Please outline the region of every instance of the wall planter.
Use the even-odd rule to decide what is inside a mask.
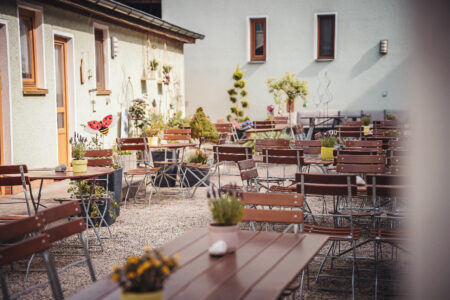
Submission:
[[[206,180],[199,186],[204,186],[208,187],[210,184],[209,167],[208,165],[191,163],[182,167],[182,174],[186,174],[183,177],[183,183],[182,181],[183,186],[188,187],[192,187],[196,185],[199,181],[203,179],[207,176]],[[190,170],[185,170],[188,169]]]
[[[157,162],[163,162],[167,160],[172,161],[174,156],[172,151],[156,150],[151,152],[153,163],[155,167],[161,167],[162,169],[157,173],[156,178],[155,185],[159,187],[174,187],[176,184],[176,178],[178,171],[178,167],[174,165],[170,164],[162,163]],[[178,160],[178,152],[176,156]]]

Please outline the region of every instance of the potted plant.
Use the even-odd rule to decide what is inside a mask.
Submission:
[[[149,62],[150,70],[150,80],[155,80],[156,78],[157,69],[159,64],[157,60],[155,59],[154,59]]]
[[[368,116],[363,116],[361,119],[361,120],[363,127],[363,131],[364,135],[369,135],[370,133],[370,126],[371,118]]]
[[[304,102],[304,106],[306,103],[306,97],[308,94],[307,81],[301,81],[293,74],[287,72],[281,79],[277,80],[273,78],[266,81],[266,85],[267,85],[269,89],[269,93],[273,93],[275,98],[279,98],[281,93],[284,93],[286,97],[285,101],[286,101],[288,115],[289,117],[289,125],[291,133],[291,137],[294,138],[294,134],[292,126],[292,122],[291,113],[294,109],[294,103],[297,97],[301,97]]]
[[[113,267],[114,272],[111,276],[111,280],[118,282],[121,288],[121,299],[124,300],[140,299],[155,300],[163,300],[163,286],[164,282],[170,275],[178,265],[179,254],[176,254],[171,257],[167,257],[157,250],[152,250],[147,246],[144,253],[141,257],[135,256],[128,257],[127,261],[121,268],[117,266]]]
[[[238,223],[242,220],[244,212],[244,205],[240,200],[240,196],[235,186],[228,190],[222,190],[216,191],[213,186],[211,193],[207,191],[207,197],[209,200],[209,206],[214,223],[209,224],[208,229],[209,243],[210,247],[218,241],[223,240],[226,244],[228,253],[236,251],[238,240]]]
[[[87,170],[87,161],[88,160],[84,159],[86,151],[86,146],[87,138],[83,137],[75,132],[74,131],[74,136],[70,138],[69,143],[71,144],[73,160],[72,159],[72,164],[73,172],[75,173],[79,173],[86,172]]]
[[[170,83],[170,73],[172,69],[172,66],[168,65],[163,65],[162,68],[163,78],[163,82],[165,85],[169,85]]]
[[[198,140],[198,149],[201,150],[201,146],[206,142],[217,142],[218,138],[219,138],[219,134],[215,126],[206,116],[204,112],[202,107],[198,107],[190,123],[191,133],[191,137]]]
[[[210,184],[209,175],[209,171],[210,167],[207,163],[208,157],[204,152],[200,150],[195,150],[197,151],[193,151],[187,155],[187,164],[182,166],[182,170],[185,175],[183,178],[183,186],[191,187],[196,185],[201,180],[208,176],[205,180],[202,186],[209,186]]]
[[[144,100],[140,99],[136,99],[132,101],[132,105],[129,107],[128,112],[134,128],[134,132],[133,136],[137,137],[141,136],[141,135],[144,130],[149,124],[149,120],[147,117],[147,107],[148,105]]]
[[[105,214],[104,215],[104,219],[107,224],[110,225],[114,223],[119,213],[120,208],[119,203],[110,193],[106,191],[105,187],[98,183],[96,183],[93,188],[92,182],[88,180],[84,180],[80,182],[70,182],[70,186],[67,192],[72,194],[76,196],[76,198],[80,199],[89,197],[92,190],[92,195],[104,195],[109,194],[107,198],[112,200],[96,200],[96,204],[92,203],[87,212],[93,221],[93,222],[96,227],[100,226],[101,215]],[[82,206],[81,216],[86,217],[86,212],[84,206]],[[104,226],[103,222],[101,225]]]
[[[159,137],[161,133],[164,130],[165,126],[162,114],[152,113],[149,118],[149,126],[145,128],[145,136],[148,137],[148,143],[153,146],[155,146],[159,145]]]
[[[239,122],[243,122],[250,119],[245,115],[245,109],[249,108],[250,103],[246,98],[248,94],[247,90],[245,88],[247,82],[243,78],[245,70],[241,70],[239,64],[238,64],[232,76],[233,80],[234,80],[233,87],[227,91],[230,100],[232,104],[230,108],[231,113],[234,115],[235,119]],[[227,115],[227,121],[229,118]]]
[[[326,136],[320,139],[321,143],[321,156],[322,160],[333,160],[334,158],[333,154],[334,146],[336,145],[337,141],[337,140],[335,137],[331,136]]]

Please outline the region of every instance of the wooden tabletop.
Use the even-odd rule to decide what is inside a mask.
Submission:
[[[113,173],[116,169],[105,167],[88,167],[86,172],[80,173],[74,173],[70,167],[64,172],[57,172],[53,169],[30,170],[26,175],[31,179],[29,180],[51,179],[55,180],[74,179],[72,180],[92,178]]]
[[[164,299],[277,299],[284,289],[318,252],[328,240],[328,235],[279,233],[275,232],[239,231],[239,245],[235,253],[229,254],[222,257],[211,257],[208,252],[208,235],[207,228],[189,232],[163,246],[161,251],[169,256],[180,252],[180,265],[164,284]],[[69,299],[76,300],[83,299],[107,299],[116,300],[120,299],[120,287],[108,278],[104,278]]]

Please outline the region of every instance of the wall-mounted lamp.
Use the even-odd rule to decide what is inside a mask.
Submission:
[[[383,54],[384,55],[388,53],[388,40],[380,40],[380,54]]]
[[[111,37],[111,56],[113,59],[118,56],[118,39],[115,37]]]

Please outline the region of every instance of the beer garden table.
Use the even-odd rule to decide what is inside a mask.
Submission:
[[[165,245],[160,250],[166,255],[170,256],[176,253],[180,253],[180,265],[164,284],[163,299],[277,299],[289,283],[302,271],[328,240],[329,236],[325,235],[309,234],[300,233],[296,234],[272,232],[248,231],[239,230],[239,245],[235,253],[230,254],[220,257],[211,257],[208,252],[209,245],[207,228],[192,230]],[[71,297],[71,300],[89,299],[94,300],[102,299],[115,300],[120,299],[121,291],[117,283],[106,278],[95,283]]]

